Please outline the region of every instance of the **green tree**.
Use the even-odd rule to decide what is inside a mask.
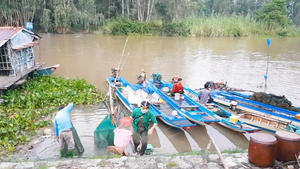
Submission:
[[[295,13],[296,13],[294,17],[293,18],[294,23],[298,26],[300,26],[300,3],[299,1],[296,5],[296,9],[295,7],[296,11]]]
[[[42,16],[40,20],[40,25],[43,29],[44,27],[44,31],[47,32],[51,29],[51,18],[50,20],[51,11],[48,9],[44,9],[43,12]]]
[[[274,0],[269,3],[265,5],[264,5],[255,13],[254,18],[258,21],[262,21],[266,22],[270,24],[276,23],[283,27],[285,27],[289,25],[290,23],[287,16],[288,13],[285,0]]]

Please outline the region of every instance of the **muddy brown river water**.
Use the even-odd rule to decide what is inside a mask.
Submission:
[[[267,60],[269,55],[267,92],[286,96],[296,106],[300,106],[300,38],[271,38],[271,46],[267,47],[267,38],[262,37],[250,38],[211,38],[189,37],[129,37],[121,64],[120,60],[126,37],[120,36],[110,36],[83,34],[62,35],[46,34],[40,34],[43,38],[38,49],[35,49],[35,55],[38,61],[46,62],[48,66],[56,64],[61,64],[53,75],[74,78],[83,78],[105,92],[109,89],[105,78],[111,74],[111,69],[124,64],[120,75],[131,83],[135,83],[137,75],[143,69],[149,74],[159,72],[166,81],[177,75],[183,78],[183,83],[193,89],[202,88],[206,81],[226,81],[230,86],[257,91],[264,91],[264,75],[266,74]],[[249,134],[243,134],[235,132],[215,124],[207,126],[198,126],[188,131],[179,131],[168,126],[158,120],[159,124],[154,134],[150,136],[149,143],[153,145],[157,154],[163,154],[201,150],[205,150],[211,137],[221,150],[232,149],[237,147],[247,150],[249,142]],[[85,148],[84,157],[95,156],[105,154],[103,150],[98,150],[94,145],[93,132],[108,112],[102,109],[74,109],[71,114],[71,118]],[[28,157],[44,159],[60,157],[54,138],[48,138],[43,142],[36,145]]]

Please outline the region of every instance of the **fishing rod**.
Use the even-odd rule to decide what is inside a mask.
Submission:
[[[119,75],[120,76],[122,70],[128,58],[130,53],[128,53],[128,54],[121,68],[120,68],[119,72],[116,77],[116,79]]]
[[[123,48],[122,55],[121,55],[118,67],[119,70],[116,71],[116,76],[114,81],[114,85],[116,82],[118,77],[120,72],[121,72],[120,68],[121,64],[125,49],[127,45],[128,39],[130,37],[127,37],[125,43],[125,44]],[[113,112],[113,99],[112,92],[114,91],[111,91],[116,89],[112,89],[111,85],[109,88],[110,102],[111,112]],[[128,55],[125,61],[126,62],[127,59],[129,55],[129,52]],[[125,63],[122,65],[124,66]]]
[[[119,72],[121,71],[120,68],[121,64],[125,49],[127,45],[128,39],[130,37],[127,37],[125,43],[124,47],[123,48],[122,55],[121,55],[118,67],[119,70],[116,71],[116,77],[114,81],[114,84],[116,82],[118,75],[119,77]]]
[[[121,63],[123,55],[124,55],[124,53],[128,40],[129,37],[127,37],[125,44],[123,48],[122,54],[120,59],[118,68],[120,68]]]

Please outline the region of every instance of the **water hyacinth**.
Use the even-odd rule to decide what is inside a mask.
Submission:
[[[38,128],[46,126],[53,122],[50,120],[41,120],[42,117],[49,115],[56,111],[61,106],[65,106],[72,101],[76,105],[80,105],[82,104],[87,105],[96,103],[102,101],[104,95],[92,85],[87,83],[87,81],[83,79],[66,79],[61,77],[43,76],[37,76],[29,80],[18,89],[7,91],[1,98],[5,100],[0,106],[0,153],[5,155],[8,151],[13,152],[16,145],[28,142],[30,140],[30,136],[34,134]]]

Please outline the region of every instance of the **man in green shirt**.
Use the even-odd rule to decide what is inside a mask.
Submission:
[[[148,137],[149,134],[150,136],[153,132],[153,131],[157,125],[157,122],[155,117],[149,110],[149,102],[145,101],[144,100],[141,104],[141,108],[139,108],[135,109],[130,117],[132,121],[132,125],[134,130],[133,136],[134,148],[134,153],[138,152],[137,151],[137,148],[141,140],[142,146],[140,153],[141,156],[144,155],[145,151],[147,147]],[[149,129],[149,121],[150,119],[153,123],[153,126]]]

